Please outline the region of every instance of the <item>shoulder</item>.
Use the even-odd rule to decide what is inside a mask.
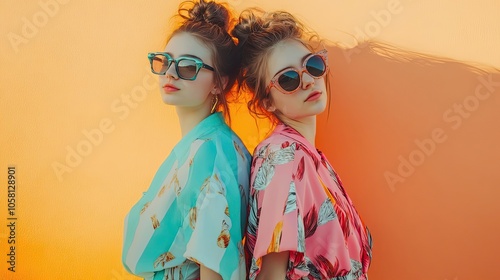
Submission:
[[[261,142],[259,144],[255,149],[253,155],[254,159],[259,158],[264,158],[268,157],[272,154],[285,152],[292,155],[295,158],[299,156],[312,158],[312,154],[304,143],[287,135],[285,135],[278,133],[273,133],[268,137]]]
[[[248,150],[245,146],[242,141],[234,131],[225,124],[218,129],[198,139],[198,140],[203,141],[203,149],[210,151],[214,153],[214,157],[220,157],[228,159],[237,156],[241,158],[241,160],[250,161],[251,156]]]
[[[305,173],[310,174],[316,173],[321,164],[318,156],[315,152],[310,150],[304,143],[292,137],[286,135],[273,133],[258,145],[254,153],[251,168],[252,173],[257,173],[262,167],[264,171],[268,169],[277,170],[276,168],[280,168],[279,173],[284,172],[292,172],[297,178],[301,180]]]
[[[285,148],[291,145],[295,147],[300,144],[299,142],[285,135],[280,134],[275,132],[274,132],[259,143],[256,147],[253,154],[255,156],[253,157],[258,156],[264,154],[264,153],[279,150]]]

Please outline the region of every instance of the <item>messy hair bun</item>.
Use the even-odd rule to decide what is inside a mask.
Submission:
[[[218,109],[222,108],[226,116],[230,121],[228,101],[232,99],[233,92],[232,89],[240,68],[240,62],[241,56],[239,51],[236,47],[235,40],[229,33],[229,29],[233,26],[236,20],[232,15],[227,4],[219,3],[209,0],[190,0],[180,4],[177,17],[180,17],[180,23],[170,36],[167,42],[175,35],[181,33],[187,33],[195,37],[205,44],[211,52],[215,78],[216,87],[222,92],[217,96],[219,101],[216,105]],[[227,83],[222,82],[227,80]]]
[[[302,26],[294,16],[287,12],[279,11],[271,13],[267,13],[260,9],[256,8],[252,8],[244,11],[240,15],[238,23],[233,30],[232,35],[238,38],[239,42],[244,43],[239,47],[246,48],[262,47],[262,48],[266,49],[274,45],[279,41],[291,38],[302,39],[304,29]]]
[[[221,4],[213,2],[205,2],[204,0],[200,0],[197,4],[190,1],[182,2],[179,9],[179,15],[187,21],[205,23],[214,25],[218,26],[227,31],[229,26],[230,16],[228,9]]]
[[[255,115],[268,117],[275,120],[274,115],[268,112],[265,105],[268,98],[266,91],[267,60],[273,48],[280,42],[289,39],[297,40],[312,51],[317,48],[313,43],[317,37],[316,33],[308,29],[290,13],[284,11],[268,12],[255,8],[245,10],[241,13],[238,21],[231,34],[237,38],[239,42],[238,47],[243,54],[241,63],[242,71],[240,77],[239,86],[252,94],[252,98],[248,103],[249,111]]]

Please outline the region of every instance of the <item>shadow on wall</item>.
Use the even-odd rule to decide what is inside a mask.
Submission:
[[[328,46],[332,81],[331,107],[329,114],[325,113],[318,120],[317,147],[326,153],[342,179],[345,186],[365,222],[371,230],[374,238],[373,260],[369,275],[371,280],[407,280],[434,279],[438,280],[493,279],[491,275],[500,275],[500,267],[496,264],[500,247],[497,236],[500,229],[499,213],[500,181],[500,96],[500,72],[496,69],[470,65],[460,62],[406,51],[376,42],[365,42],[352,49],[344,49],[334,46]]]

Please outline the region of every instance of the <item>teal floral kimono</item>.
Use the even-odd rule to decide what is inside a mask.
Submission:
[[[148,279],[199,279],[199,263],[220,274],[224,280],[235,279],[246,279],[246,272],[242,239],[244,235],[247,216],[247,207],[251,156],[239,138],[225,123],[221,113],[215,113],[206,118],[182,138],[159,168],[149,188],[126,216],[122,260],[125,267],[130,273]]]

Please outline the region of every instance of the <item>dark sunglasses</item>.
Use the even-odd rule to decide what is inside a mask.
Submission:
[[[293,68],[287,68],[279,72],[272,78],[270,83],[266,89],[267,93],[272,87],[276,87],[280,91],[285,94],[291,94],[297,91],[301,87],[302,81],[302,75],[305,71],[315,79],[318,79],[324,76],[327,71],[328,67],[327,58],[327,50],[322,50],[318,52],[311,54],[304,59],[303,66],[300,70]]]
[[[200,59],[196,57],[186,56],[182,56],[175,59],[168,53],[162,52],[157,52],[153,53],[148,53],[148,58],[150,62],[151,66],[151,70],[154,74],[161,75],[165,75],[173,62],[175,64],[175,68],[177,75],[180,79],[187,80],[195,80],[199,71],[204,68],[214,72],[214,68],[206,64]]]

